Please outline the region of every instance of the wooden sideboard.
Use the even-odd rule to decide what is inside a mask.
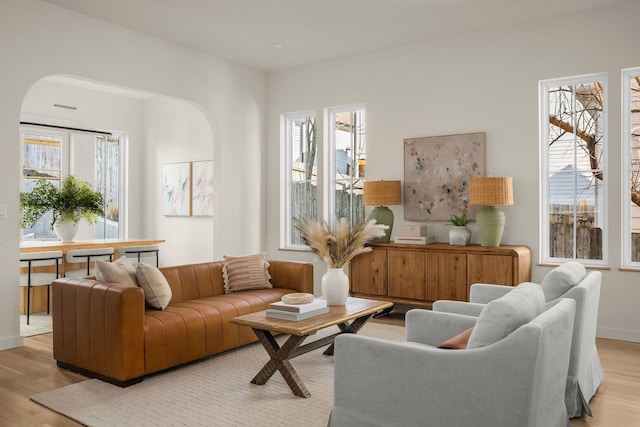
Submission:
[[[114,247],[114,260],[118,258],[118,249],[127,246],[135,246],[159,244],[165,242],[165,240],[155,239],[96,239],[70,242],[62,242],[58,240],[25,240],[20,243],[20,253],[61,250],[65,257],[67,251],[73,249],[82,249]],[[35,313],[42,312],[47,310],[47,287],[42,286],[32,288],[31,313]],[[20,287],[20,314],[26,314],[27,291],[26,287]],[[69,264],[64,257],[59,271],[62,277],[66,269],[73,268],[82,268],[82,264]],[[49,269],[45,267],[40,267],[46,271],[55,271],[54,266]],[[20,273],[24,273],[27,269],[23,269]]]
[[[470,286],[475,283],[488,283],[514,286],[531,278],[531,252],[527,246],[512,246],[484,247],[479,245],[453,246],[447,243],[436,243],[425,245],[397,244],[393,243],[369,243],[372,251],[358,256],[351,261],[349,266],[350,288],[352,296],[388,300],[398,303],[422,306],[430,308],[434,301],[443,299],[468,301]]]

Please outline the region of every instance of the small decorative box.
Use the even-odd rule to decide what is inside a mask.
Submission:
[[[427,226],[413,225],[403,225],[400,231],[400,235],[407,237],[416,237],[427,236]]]

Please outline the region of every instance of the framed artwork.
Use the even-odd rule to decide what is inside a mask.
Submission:
[[[213,216],[213,161],[194,161],[192,164],[192,179],[191,202],[193,216]]]
[[[168,216],[189,216],[191,213],[191,162],[184,162],[182,163],[166,164],[162,166],[162,198],[163,202],[162,211],[163,215]]]
[[[452,214],[459,216],[466,212],[470,219],[475,218],[475,210],[469,206],[470,178],[484,176],[485,164],[485,132],[404,139],[404,220],[424,221],[429,220],[449,220]]]

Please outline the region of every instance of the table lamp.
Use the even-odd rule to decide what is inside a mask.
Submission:
[[[513,205],[512,177],[479,177],[471,179],[470,192],[470,205],[478,205],[483,207],[476,215],[476,221],[479,238],[481,246],[500,246],[505,223],[505,214],[495,206],[508,205]]]
[[[381,180],[379,181],[365,181],[363,189],[363,202],[364,206],[375,206],[369,216],[370,219],[375,219],[377,224],[383,224],[388,226],[384,236],[377,238],[372,241],[385,243],[389,242],[393,226],[394,218],[393,212],[386,206],[391,205],[401,205],[401,181],[387,181]]]

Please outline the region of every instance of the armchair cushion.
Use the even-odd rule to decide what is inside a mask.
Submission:
[[[581,263],[574,261],[569,261],[553,269],[545,276],[540,284],[542,288],[545,297],[545,301],[549,302],[558,298],[565,294],[568,290],[577,285],[584,279],[587,273],[585,267]]]
[[[544,294],[539,284],[524,282],[504,296],[487,304],[481,312],[470,336],[467,348],[480,348],[494,343],[506,337],[522,325],[532,320],[545,310]]]

